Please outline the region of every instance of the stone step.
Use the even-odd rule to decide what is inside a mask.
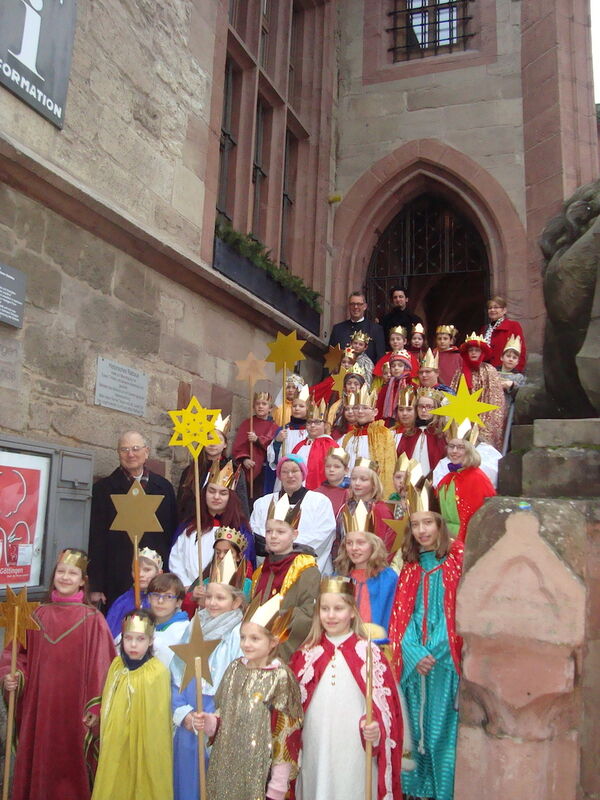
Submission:
[[[533,447],[569,447],[575,445],[600,446],[600,418],[587,418],[585,419],[535,419],[533,426],[518,426],[522,427],[533,427]]]
[[[513,425],[511,429],[511,444],[510,446],[512,451],[519,450],[527,450],[534,446],[534,425]]]

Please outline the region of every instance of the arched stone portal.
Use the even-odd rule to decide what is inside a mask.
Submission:
[[[355,182],[337,209],[334,226],[334,252],[333,275],[345,275],[345,280],[336,280],[332,288],[332,319],[336,321],[345,317],[347,292],[364,285],[374,249],[383,232],[405,205],[421,195],[429,193],[443,198],[475,227],[485,246],[489,272],[489,290],[507,296],[511,315],[522,320],[527,336],[527,321],[532,315],[530,304],[530,281],[526,271],[527,251],[526,232],[514,206],[502,186],[474,160],[436,139],[414,140],[398,148],[377,162]]]

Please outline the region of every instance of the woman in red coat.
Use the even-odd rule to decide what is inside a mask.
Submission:
[[[488,302],[487,307],[489,323],[481,328],[480,332],[491,349],[492,354],[488,361],[495,367],[500,367],[502,354],[510,336],[520,336],[522,344],[520,358],[515,371],[524,372],[526,364],[526,349],[524,336],[520,322],[506,318],[507,306],[506,300],[499,296],[494,296]]]

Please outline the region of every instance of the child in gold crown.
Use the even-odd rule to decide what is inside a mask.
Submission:
[[[303,715],[298,685],[291,671],[276,658],[277,646],[286,639],[288,615],[279,615],[281,597],[277,594],[261,606],[259,597],[255,599],[246,612],[241,629],[241,646],[244,656],[233,661],[226,671],[215,696],[216,713],[198,714],[198,727],[214,738],[207,778],[207,797],[223,800],[283,800],[297,771],[299,735]]]
[[[371,744],[373,757],[373,797],[382,800],[402,800],[400,778],[402,743],[402,719],[397,687],[389,664],[377,646],[367,641],[354,596],[354,585],[349,578],[323,578],[311,629],[303,647],[294,654],[289,665],[298,679],[305,717],[302,735],[302,763],[296,795],[299,800],[363,800],[366,780],[365,750],[367,742]],[[366,679],[368,649],[372,660],[372,721],[366,721]]]

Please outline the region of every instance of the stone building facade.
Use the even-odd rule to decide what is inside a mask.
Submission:
[[[24,328],[0,327],[0,429],[12,435],[92,447],[98,475],[113,467],[116,433],[137,426],[149,436],[159,468],[175,478],[183,455],[166,447],[170,428],[166,411],[184,404],[192,390],[205,405],[233,413],[234,425],[247,414],[246,387],[237,381],[234,362],[250,351],[263,358],[276,332],[296,329],[309,343],[300,369],[309,379],[320,374],[320,356],[332,324],[344,316],[347,291],[365,285],[374,298],[373,255],[385,231],[403,209],[424,195],[434,196],[461,215],[478,235],[485,258],[479,290],[506,294],[511,314],[522,321],[533,350],[539,350],[543,320],[536,240],[543,224],[572,189],[597,175],[598,151],[592,92],[588,0],[478,0],[468,4],[471,20],[466,47],[421,48],[413,59],[395,61],[390,54],[390,12],[401,8],[400,0],[246,0],[180,0],[159,4],[141,0],[79,2],[64,126],[59,130],[6,89],[0,86],[0,261],[28,274]],[[322,294],[320,338],[213,268],[214,228],[218,216],[243,233],[255,232],[275,257]],[[144,419],[94,405],[97,356],[105,356],[150,375],[147,413]],[[415,307],[422,310],[440,279],[408,275]],[[21,8],[28,0],[7,0]]]

